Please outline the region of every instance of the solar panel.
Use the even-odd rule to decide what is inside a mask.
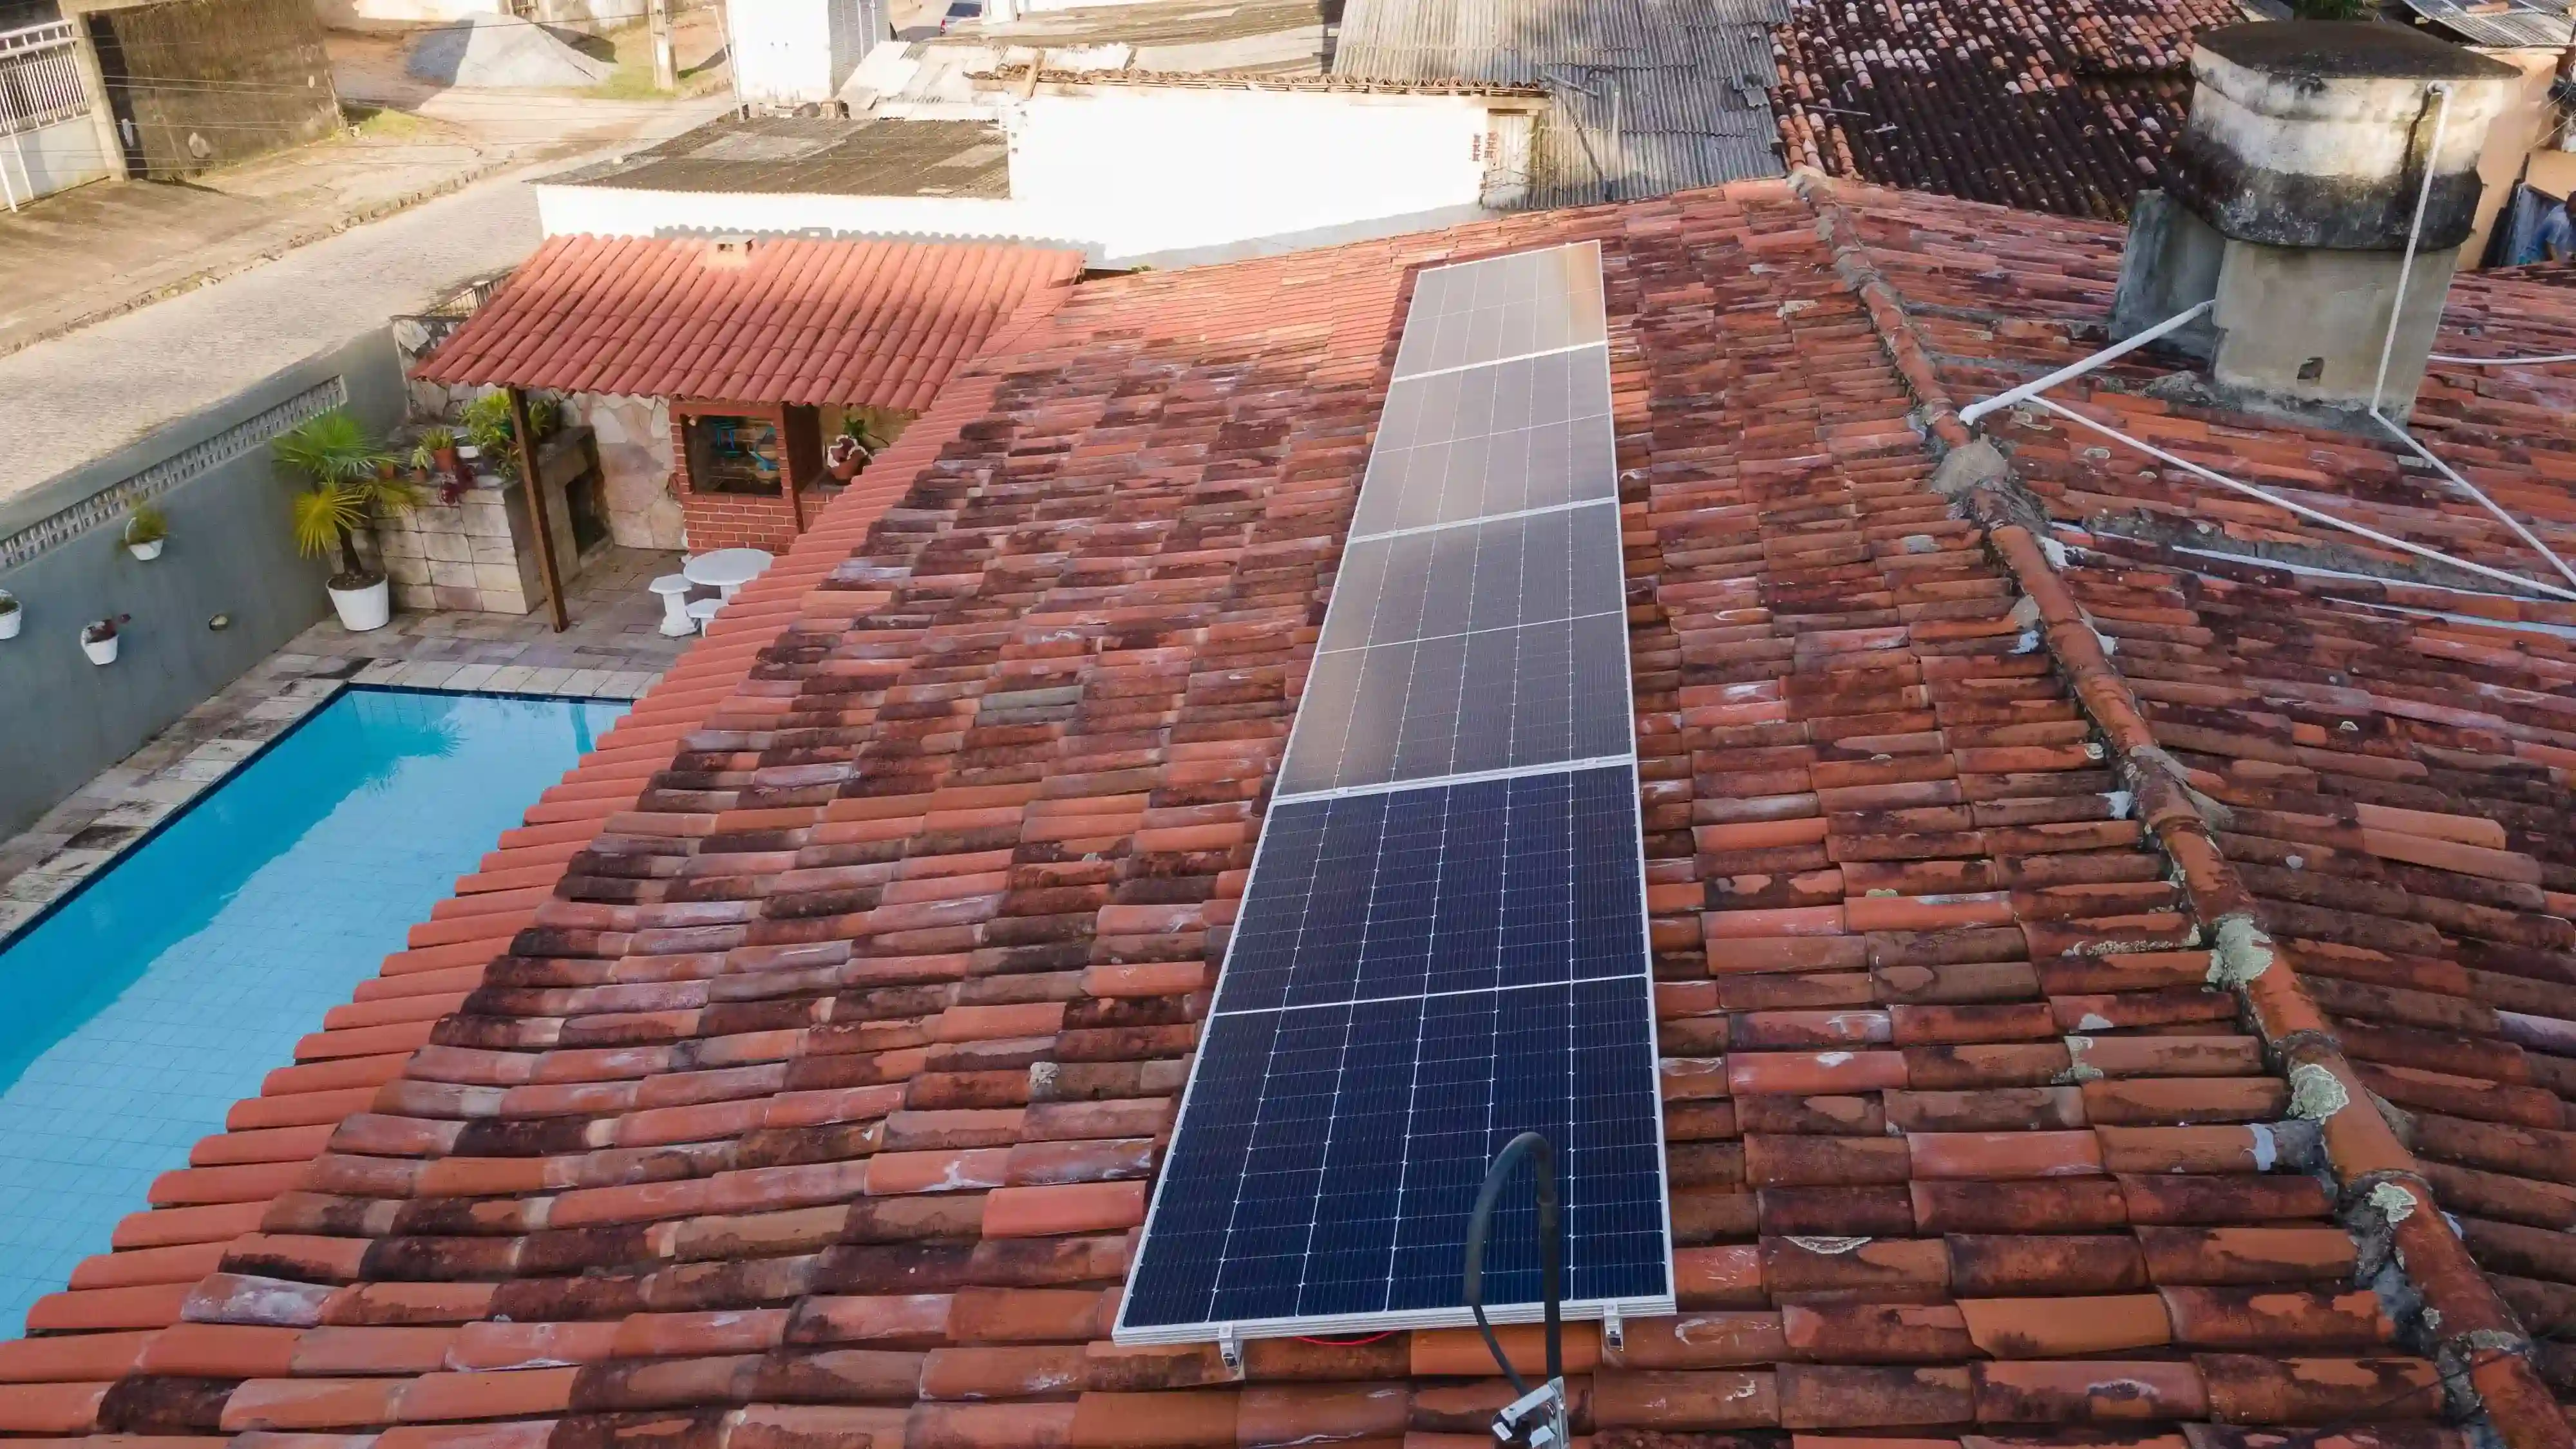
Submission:
[[[1115,1334],[1126,1343],[1468,1323],[1459,1282],[1466,1220],[1491,1156],[1521,1130],[1539,1130],[1557,1144],[1567,1202],[1569,1314],[1673,1311],[1606,338],[1597,247],[1585,243],[1420,273],[1371,462]],[[1537,1317],[1537,1258],[1524,1207],[1508,1209],[1486,1257],[1486,1300],[1498,1322]]]
[[[1594,346],[1460,372],[1447,372],[1391,385],[1351,530],[1353,538],[1593,500],[1614,500],[1617,492],[1606,347]]]
[[[1430,269],[1419,273],[1393,373],[1399,379],[1606,340],[1598,243],[1581,244]]]
[[[1276,789],[1283,798],[1326,791],[1370,788],[1445,777],[1625,758],[1633,747],[1624,616],[1612,613],[1319,654],[1310,673]]]
[[[1404,1319],[1423,1324],[1458,1321],[1464,1223],[1490,1158],[1518,1131],[1541,1130],[1558,1146],[1567,1193],[1568,1301],[1639,1313],[1671,1311],[1650,993],[1641,934],[1633,767],[1619,767],[1281,807],[1265,832],[1253,890],[1199,1060],[1118,1331],[1130,1343],[1206,1338],[1215,1323],[1247,1335],[1284,1327],[1322,1333]],[[1528,1224],[1506,1221],[1487,1258],[1486,1297],[1502,1320],[1538,1295]],[[1478,841],[1496,829],[1545,837],[1526,851]],[[1355,973],[1337,978],[1328,961],[1347,955]]]

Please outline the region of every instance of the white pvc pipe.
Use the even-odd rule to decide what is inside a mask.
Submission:
[[[2447,555],[2404,539],[2389,535],[2228,477],[2096,421],[2042,396],[2033,396],[2030,402],[2205,480],[2297,515],[2435,562],[2575,603],[2576,592]]]
[[[2502,367],[2576,362],[2576,353],[2568,353],[2521,357],[2473,357],[2433,353],[2428,355],[2428,361],[2453,365]]]
[[[2404,443],[2421,459],[2434,467],[2452,484],[2469,495],[2503,523],[2519,538],[2540,554],[2572,584],[2576,584],[2576,572],[2514,516],[2496,504],[2471,482],[2454,470],[2402,427],[2374,411],[2371,417]]]
[[[2392,304],[2391,316],[2381,352],[2368,411],[2378,417],[2396,335],[2401,322],[2412,265],[2447,125],[2451,87],[2440,81],[2428,84],[2426,93],[2440,97],[2431,141],[2424,159],[2424,173]]]
[[[2145,346],[2188,324],[2214,307],[2214,297],[2100,351],[2049,374],[1962,409],[1958,416],[1963,425],[1972,426],[1980,419],[2002,409],[2023,402]]]

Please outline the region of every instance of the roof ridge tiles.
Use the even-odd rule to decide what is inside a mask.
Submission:
[[[1960,503],[1986,530],[1987,546],[2036,608],[2036,636],[2105,737],[2158,848],[2174,863],[2196,924],[2220,949],[2212,977],[2240,992],[2254,1023],[2309,1102],[2293,1107],[2322,1119],[2325,1156],[2340,1186],[2367,1199],[2366,1211],[2391,1235],[2432,1320],[2423,1330],[2453,1361],[2480,1363],[2481,1382],[2500,1386],[2486,1412],[2507,1444],[2560,1449],[2576,1439],[2528,1360],[2529,1342],[2437,1207],[2437,1196],[2421,1165],[2378,1112],[2304,980],[2275,951],[2261,924],[2268,909],[2249,891],[2212,825],[2226,813],[2184,783],[2143,708],[2045,550],[2041,509],[2004,465],[1960,492]],[[1926,412],[1930,432],[1950,451],[1988,446],[1961,421],[1903,305],[1852,230],[1831,183],[1803,175],[1795,183],[1818,210],[1845,282],[1861,295],[1889,356]]]

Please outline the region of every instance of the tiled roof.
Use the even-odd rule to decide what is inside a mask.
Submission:
[[[549,238],[494,297],[414,370],[421,379],[454,385],[506,384],[572,392],[805,404],[861,404],[900,409],[925,409],[953,370],[999,330],[1050,310],[1082,267],[1081,253],[1006,245],[798,239],[612,238],[574,235]]]
[[[2191,44],[2200,32],[2245,18],[2230,0],[1794,0],[1787,21],[1773,32],[1778,74],[1773,99],[1788,160],[1840,176],[2054,214],[2122,219],[2136,190],[2150,183],[2187,117]]]
[[[973,1449],[1354,1443],[1464,1449],[1506,1394],[1469,1333],[1252,1342],[1235,1373],[1211,1346],[1119,1349],[1106,1331],[1308,659],[1418,261],[1591,237],[1605,250],[1681,1315],[1571,1331],[1577,1428],[1599,1449],[1735,1449],[1854,1436],[1874,1449],[2468,1449],[2565,1449],[2572,1354],[2524,1336],[2574,1337],[2575,852],[2566,823],[2576,661],[2550,607],[2349,575],[2385,566],[2026,417],[1998,425],[2013,471],[1952,501],[1931,488],[1936,453],[1972,441],[1946,404],[2084,352],[2107,312],[2117,230],[1800,178],[1215,267],[1095,281],[966,368],[872,476],[907,491],[878,517],[841,498],[757,597],[785,627],[718,666],[728,680],[641,795],[570,853],[559,884],[363,1112],[315,1102],[328,1142],[158,1332],[60,1314],[57,1335],[1,1349],[0,1432],[298,1449]],[[2067,396],[2215,464],[2501,559],[2499,535],[2359,444],[2155,399],[2140,361]],[[2436,370],[2418,419],[2471,473],[2528,513],[2559,519],[2576,455],[2560,383]],[[2454,303],[2501,347],[2567,351],[2566,293],[2470,278]],[[2316,573],[2209,557],[2275,543]],[[196,1276],[133,1250],[100,1271]]]

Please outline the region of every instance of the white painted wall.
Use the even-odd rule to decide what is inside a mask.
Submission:
[[[1333,233],[1358,222],[1478,209],[1483,196],[1488,108],[1478,98],[1106,86],[1028,98],[1012,117],[1010,166],[1012,197],[1042,233],[1081,238],[1107,261],[1219,247],[1255,239]]]
[[[681,193],[542,183],[535,187],[544,234],[659,235],[749,233],[1014,239],[1081,248],[1094,265],[1188,264],[1444,225],[1483,215],[1499,132],[1506,170],[1526,164],[1527,117],[1491,114],[1479,98],[1101,86],[1016,102],[1009,118],[1011,199]]]
[[[871,47],[890,36],[885,0],[756,0],[728,5],[729,43],[741,99],[752,105],[785,108],[831,101]]]
[[[317,15],[325,27],[356,30],[458,21],[479,14],[505,13],[504,0],[316,0]]]

